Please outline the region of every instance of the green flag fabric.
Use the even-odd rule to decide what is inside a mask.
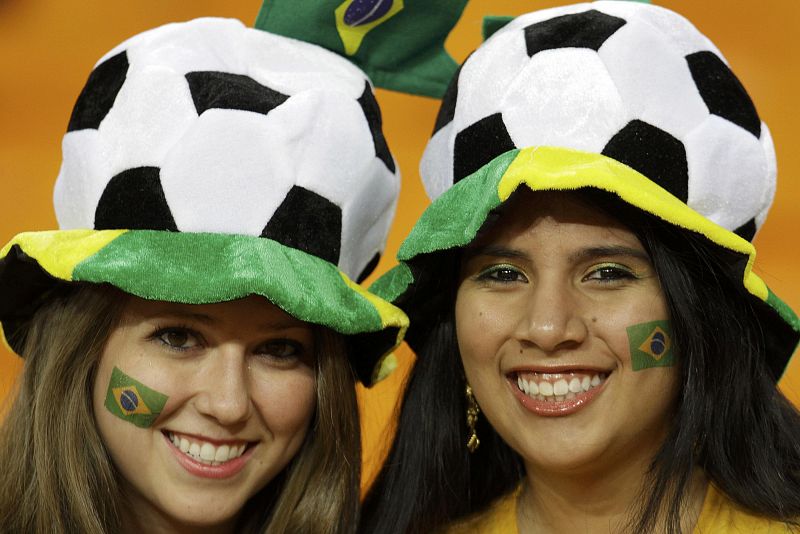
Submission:
[[[295,0],[264,0],[254,26],[259,29],[319,45],[346,57],[366,72],[376,86],[408,93],[441,98],[458,65],[444,49],[444,42],[465,7],[467,0],[319,0],[312,2],[299,2]]]

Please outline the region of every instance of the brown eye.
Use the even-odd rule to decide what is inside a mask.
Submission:
[[[266,356],[272,358],[284,360],[296,358],[303,354],[303,345],[295,340],[281,339],[267,342],[259,346],[259,347],[256,351],[257,354]]]
[[[154,337],[170,348],[180,350],[185,350],[193,347],[197,345],[196,337],[190,332],[184,329],[178,328],[167,328],[157,332]]]
[[[637,278],[628,268],[617,265],[603,265],[594,269],[594,270],[584,277],[584,280],[594,280],[603,283],[615,282]]]
[[[527,281],[523,273],[515,267],[510,265],[496,265],[498,266],[493,266],[479,273],[478,279],[484,281],[500,283],[521,282],[525,282]]]

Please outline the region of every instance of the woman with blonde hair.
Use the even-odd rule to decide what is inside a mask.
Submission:
[[[738,532],[787,532],[800,518],[800,416],[775,386],[800,340],[799,318],[753,273],[755,231],[763,224],[775,190],[775,156],[769,131],[719,51],[684,18],[664,8],[635,2],[601,1],[528,13],[504,25],[467,59],[447,92],[420,168],[431,203],[399,251],[400,264],[370,288],[404,309],[412,320],[408,338],[418,356],[403,399],[396,440],[364,506],[362,531],[387,533]]]
[[[348,61],[313,45],[248,28],[236,20],[200,19],[145,31],[114,48],[97,63],[76,104],[63,143],[63,162],[53,196],[60,230],[19,234],[2,249],[0,264],[0,322],[6,342],[25,362],[18,389],[0,432],[0,532],[353,532],[358,521],[360,446],[355,380],[369,385],[381,375],[382,350],[399,343],[408,321],[402,312],[356,285],[373,269],[384,245],[398,193],[398,174],[381,132],[380,115],[368,78]]]

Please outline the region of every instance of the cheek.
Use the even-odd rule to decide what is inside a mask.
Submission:
[[[482,360],[491,359],[496,355],[499,348],[512,334],[515,313],[513,302],[508,299],[490,298],[475,291],[466,290],[460,291],[457,296],[455,306],[455,322],[458,344],[463,360],[473,359]]]
[[[486,402],[496,396],[502,377],[498,372],[503,351],[503,347],[507,345],[508,340],[513,338],[514,308],[513,302],[502,302],[474,292],[465,291],[458,294],[455,307],[455,321],[457,341],[465,376],[481,406],[491,411],[492,406]]]
[[[316,405],[316,384],[312,373],[296,371],[286,371],[267,377],[262,377],[252,388],[252,399],[259,414],[266,425],[274,435],[289,435],[305,430],[309,424]]]
[[[618,306],[606,306],[603,310],[592,315],[591,325],[595,335],[603,340],[625,367],[630,367],[632,358],[631,351],[631,343],[638,347],[644,339],[636,340],[637,335],[629,336],[629,328],[635,329],[639,324],[643,326],[654,321],[662,321],[668,319],[668,312],[662,298],[648,298]]]

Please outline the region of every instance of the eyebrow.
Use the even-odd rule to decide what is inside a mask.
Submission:
[[[479,256],[487,256],[492,257],[529,260],[529,256],[521,250],[495,245],[487,245],[483,246],[468,247],[464,250],[462,260],[463,262],[467,262],[472,259]]]
[[[651,261],[648,255],[642,250],[624,246],[600,246],[598,247],[590,247],[579,250],[570,255],[569,259],[573,262],[578,262],[590,260],[602,257],[617,256],[625,256],[635,258],[650,263]]]
[[[622,246],[598,246],[584,248],[574,252],[569,256],[569,260],[575,263],[603,257],[616,256],[624,256],[636,258],[649,263],[651,261],[648,255],[642,250],[630,247]],[[466,262],[478,256],[485,256],[501,258],[518,259],[529,260],[529,256],[524,252],[520,250],[497,245],[484,245],[486,246],[467,247],[464,252],[462,261]]]
[[[195,321],[204,324],[210,325],[218,322],[214,317],[206,314],[194,312],[177,310],[164,311],[152,314],[150,317],[166,319],[173,319],[191,321]],[[302,327],[306,324],[293,318],[285,319],[281,318],[276,320],[259,323],[256,328],[265,331],[270,331],[274,330],[279,331]]]
[[[178,310],[160,310],[156,312],[148,315],[155,318],[172,319],[178,319],[194,321],[206,324],[210,324],[215,322],[213,318],[205,314]]]

